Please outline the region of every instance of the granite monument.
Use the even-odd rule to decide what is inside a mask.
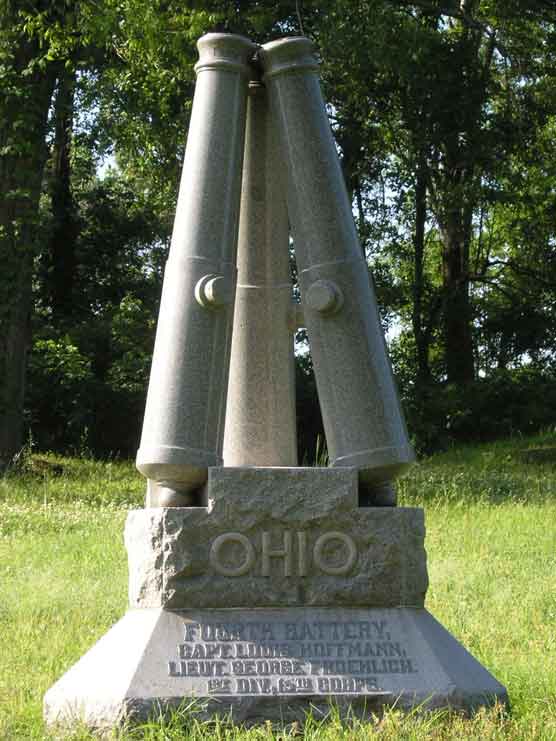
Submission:
[[[207,715],[231,712],[236,721],[301,720],[310,707],[324,713],[334,701],[342,710],[365,713],[387,706],[475,708],[507,699],[505,689],[425,610],[424,602],[428,584],[423,510],[397,506],[393,481],[414,461],[379,322],[374,291],[360,247],[320,88],[313,43],[303,37],[285,38],[260,47],[235,34],[208,34],[200,39],[197,81],[171,248],[166,268],[143,430],[136,466],[147,479],[146,508],[129,512],[124,535],[129,558],[129,612],[45,695],[44,712],[49,725],[79,719],[96,728],[145,716],[196,697]],[[301,323],[308,331],[330,458],[329,468],[297,468],[292,334]],[[288,262],[290,231],[297,260],[301,305],[293,303]]]

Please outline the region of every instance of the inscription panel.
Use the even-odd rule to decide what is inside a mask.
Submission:
[[[168,657],[167,670],[168,676],[195,686],[197,694],[207,696],[298,695],[373,695],[390,694],[384,687],[383,679],[397,675],[416,675],[419,671],[419,662],[410,652],[407,637],[399,636],[400,629],[387,619],[334,619],[303,620],[275,619],[271,620],[185,621],[180,642],[175,647],[175,655]]]

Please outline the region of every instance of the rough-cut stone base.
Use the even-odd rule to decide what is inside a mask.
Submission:
[[[124,535],[128,552],[130,607],[139,608],[192,609],[242,607],[423,607],[428,584],[426,563],[424,515],[421,508],[359,507],[357,470],[348,468],[217,468],[210,468],[206,494],[207,506],[145,509],[129,512]]]
[[[375,712],[384,705],[408,708],[423,704],[425,708],[448,707],[469,711],[496,701],[507,702],[506,690],[424,609],[297,608],[277,609],[230,609],[179,611],[156,609],[131,610],[47,692],[44,702],[45,719],[49,725],[80,720],[93,727],[111,726],[127,719],[143,719],[161,707],[172,707],[191,697],[199,698],[206,716],[231,712],[235,721],[257,722],[269,719],[283,723],[302,719],[307,710],[326,713],[332,703],[360,714]]]

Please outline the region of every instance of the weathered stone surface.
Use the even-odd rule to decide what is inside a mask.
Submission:
[[[267,103],[265,88],[256,80],[250,84],[248,99],[237,258],[238,272],[225,425],[223,456],[225,466],[296,466],[297,460],[294,354],[292,311],[292,286],[289,263],[289,225],[285,199],[281,162]]]
[[[320,606],[423,607],[427,584],[423,511],[416,508],[358,508],[356,469],[210,468],[207,507],[154,509],[133,511],[128,515],[125,536],[129,557],[131,607],[161,607],[180,609],[195,607],[262,607],[306,605]]]
[[[44,702],[44,715],[48,725],[81,719],[91,726],[109,726],[128,718],[144,719],[161,705],[177,706],[184,698],[197,697],[204,706],[206,716],[232,713],[234,720],[251,722],[303,720],[306,711],[327,713],[332,700],[341,710],[366,716],[389,704],[404,709],[423,704],[424,708],[449,707],[468,711],[498,701],[507,702],[506,690],[424,609],[336,609],[290,608],[286,609],[169,611],[157,609],[131,611],[47,692]]]
[[[196,66],[197,80],[169,257],[166,267],[140,447],[137,456],[137,468],[148,478],[168,489],[183,493],[205,484],[208,466],[221,464],[236,276],[236,255],[244,139],[244,125],[249,73],[248,61],[257,47],[248,39],[231,34],[215,33],[203,36],[198,43],[200,58]],[[160,487],[153,487],[150,493],[155,496]]]

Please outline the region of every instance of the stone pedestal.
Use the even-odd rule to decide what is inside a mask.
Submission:
[[[144,718],[161,706],[175,706],[188,697],[198,698],[207,716],[231,712],[236,721],[299,721],[310,707],[325,712],[333,701],[342,709],[364,714],[395,703],[397,707],[450,707],[467,710],[507,699],[505,689],[423,608],[427,584],[423,511],[416,508],[358,508],[357,469],[212,468],[205,492],[206,507],[145,509],[129,513],[125,536],[129,557],[131,610],[45,695],[45,718],[50,724],[79,718],[92,726],[107,726],[131,717]]]

